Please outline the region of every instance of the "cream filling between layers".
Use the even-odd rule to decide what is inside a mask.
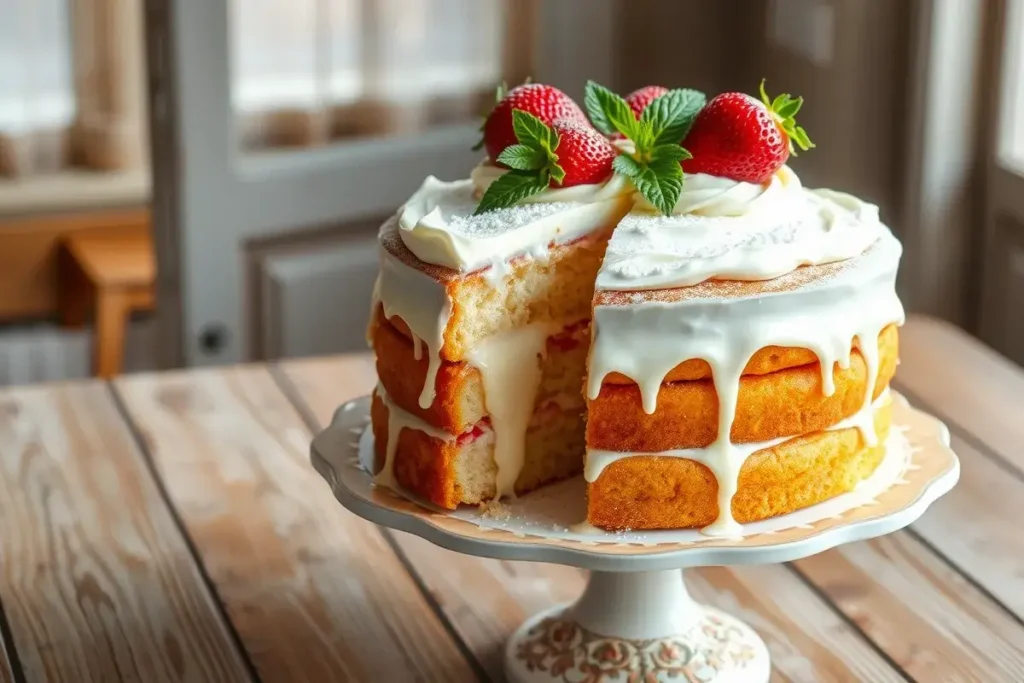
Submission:
[[[592,483],[596,481],[609,466],[620,460],[640,456],[681,458],[692,460],[705,465],[719,478],[719,473],[714,468],[719,464],[709,457],[709,449],[697,448],[677,449],[655,452],[625,452],[594,449],[587,450],[584,474],[586,481]],[[875,412],[890,401],[890,393],[888,386],[873,402],[861,407],[857,413],[822,431],[829,432],[855,428],[860,432],[862,438],[867,445],[877,445],[877,432],[874,426]],[[737,444],[734,445],[737,455],[741,459],[740,468],[750,456],[759,451],[773,447],[804,435],[792,435],[766,441]],[[722,472],[721,476],[727,476],[729,472]]]
[[[731,515],[731,502],[746,453],[730,441],[742,371],[756,350],[769,346],[806,348],[817,354],[821,367],[824,395],[834,394],[833,366],[850,367],[851,339],[864,358],[868,372],[862,410],[871,403],[878,372],[878,336],[885,326],[904,322],[904,310],[895,292],[895,277],[902,246],[886,229],[875,245],[856,260],[828,278],[790,290],[752,297],[694,298],[671,302],[646,301],[632,305],[604,305],[594,307],[594,335],[588,361],[587,397],[597,399],[605,376],[614,371],[631,378],[639,387],[645,413],[654,414],[661,385],[668,372],[686,359],[704,359],[710,366],[719,402],[717,439],[705,449],[701,459],[716,475],[719,486],[719,518],[704,531],[710,535],[737,536],[741,527]],[[873,444],[873,430],[865,433],[866,442]]]
[[[466,360],[481,373],[485,407],[495,435],[494,459],[497,467],[495,499],[515,495],[515,485],[524,464],[526,433],[533,415],[537,393],[542,377],[540,362],[546,351],[547,338],[561,329],[561,325],[534,324],[494,335],[480,342],[470,353]]]

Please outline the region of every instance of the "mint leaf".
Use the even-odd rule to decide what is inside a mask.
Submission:
[[[656,135],[653,124],[649,121],[638,121],[636,125],[636,132],[632,139],[635,144],[636,151],[641,154],[653,147]]]
[[[544,150],[523,144],[512,145],[503,150],[496,161],[513,169],[522,170],[537,170],[543,167],[547,160],[547,155]]]
[[[642,173],[644,167],[637,161],[633,158],[624,154],[616,157],[613,161],[612,167],[614,172],[629,178],[634,178],[638,176]]]
[[[610,135],[618,131],[633,141],[638,131],[637,120],[630,107],[625,100],[610,90],[592,81],[588,81],[585,90],[585,107],[593,125],[604,134]]]
[[[692,155],[684,148],[677,144],[660,144],[652,150],[651,155],[652,161],[670,160],[676,162],[692,158]]]
[[[644,111],[641,117],[641,122],[648,121],[652,124],[655,137],[654,144],[679,143],[687,134],[694,120],[706,102],[705,93],[690,89],[673,89],[652,101]]]
[[[488,187],[473,215],[478,215],[493,210],[512,206],[522,200],[546,189],[548,185],[546,179],[533,172],[513,170],[502,175]]]
[[[679,162],[669,156],[651,160],[638,176],[633,178],[633,183],[648,202],[665,215],[671,215],[682,190],[683,182],[683,172]]]
[[[616,131],[605,114],[602,103],[602,97],[598,92],[606,90],[601,86],[592,81],[588,81],[585,87],[585,96],[584,103],[587,114],[591,122],[598,130],[606,135],[612,135]]]
[[[552,153],[558,144],[558,135],[546,124],[537,117],[525,111],[514,109],[512,113],[513,129],[517,139],[522,144],[536,147]]]

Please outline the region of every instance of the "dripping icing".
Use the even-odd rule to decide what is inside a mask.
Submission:
[[[441,363],[440,353],[444,343],[444,335],[451,313],[451,303],[443,285],[420,271],[407,265],[382,248],[381,257],[378,294],[385,318],[400,317],[406,324],[413,338],[415,358],[422,358],[424,345],[428,360],[428,367],[424,383],[418,402],[421,408],[430,408],[436,393],[436,379]]]
[[[540,360],[545,352],[547,337],[561,329],[560,325],[536,324],[493,335],[479,342],[470,352],[467,359],[481,373],[485,407],[495,435],[494,457],[497,468],[496,483],[496,498],[515,495],[515,483],[524,464],[526,432],[533,415],[537,392],[542,377]]]
[[[387,431],[388,435],[385,462],[381,470],[374,475],[374,484],[397,490],[397,484],[394,477],[394,459],[400,434],[405,429],[410,429],[422,432],[432,437],[448,442],[455,440],[457,437],[428,423],[420,418],[402,409],[393,402],[382,385],[378,383],[374,391],[374,396],[381,400],[388,412],[388,418]]]
[[[594,309],[593,338],[588,362],[587,397],[592,400],[598,397],[604,377],[615,371],[630,378],[639,386],[644,412],[654,414],[663,378],[681,362],[695,357],[710,364],[719,403],[717,439],[703,451],[704,461],[719,481],[719,518],[707,530],[708,534],[735,535],[739,527],[731,513],[731,501],[736,489],[739,469],[746,457],[742,447],[730,441],[742,371],[755,352],[767,346],[806,348],[817,354],[821,365],[823,393],[834,394],[833,367],[849,368],[851,343],[857,343],[867,367],[867,384],[861,411],[869,411],[878,369],[877,337],[888,324],[902,324],[905,312],[895,293],[895,274],[901,252],[899,242],[887,231],[859,258],[846,263],[836,274],[786,290],[735,297],[700,296],[673,301],[645,300],[629,305],[597,305]],[[877,442],[873,429],[861,429],[868,444]]]
[[[720,453],[709,448],[676,449],[652,453],[641,453],[588,449],[586,457],[584,476],[587,482],[595,482],[609,466],[620,460],[638,456],[649,456],[683,458],[698,462],[710,468],[719,482],[720,497],[719,502],[720,510],[726,496],[731,504],[740,470],[747,459],[756,452],[771,448],[802,435],[793,435],[761,442],[731,444],[731,454],[734,460],[731,467],[723,467],[719,461]],[[874,401],[857,413],[822,431],[837,431],[847,429],[857,429],[865,443],[869,445],[877,444],[877,433],[874,426],[874,418],[877,410],[890,402],[890,392],[887,386]],[[704,531],[710,535],[721,536],[736,536],[741,528],[730,516],[730,521],[717,527],[713,524]],[[722,494],[722,479],[733,482],[731,494]]]

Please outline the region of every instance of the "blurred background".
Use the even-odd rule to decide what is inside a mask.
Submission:
[[[906,247],[899,289],[908,308],[950,319],[1018,362],[1024,362],[1024,0],[204,0],[0,0],[0,385],[163,368],[360,350],[376,264],[375,229],[430,173],[446,179],[465,177],[479,155],[470,149],[497,82],[535,78],[579,96],[588,77],[623,92],[648,84],[753,92],[765,76],[771,93],[790,92],[806,97],[801,119],[819,147],[791,162],[806,184],[846,190],[875,202]]]

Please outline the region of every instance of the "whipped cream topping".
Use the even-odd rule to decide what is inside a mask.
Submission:
[[[879,219],[877,207],[849,195],[833,191],[804,189],[794,172],[784,166],[766,185],[754,185],[701,175],[687,176],[676,214],[667,217],[636,209],[621,221],[611,240],[597,284],[597,289],[618,290],[662,289],[694,285],[708,279],[765,280],[783,275],[802,265],[817,265],[848,259],[861,254],[887,230]]]
[[[534,201],[473,216],[479,200],[472,179],[444,183],[431,175],[399,211],[399,227],[401,239],[408,249],[424,262],[443,266],[462,272],[470,272],[490,266],[499,266],[512,257],[547,249],[551,243],[566,243],[590,233],[608,221],[619,201],[630,190],[624,182],[616,193],[583,195],[584,186],[550,191],[547,201]],[[579,189],[580,193],[560,194]]]

